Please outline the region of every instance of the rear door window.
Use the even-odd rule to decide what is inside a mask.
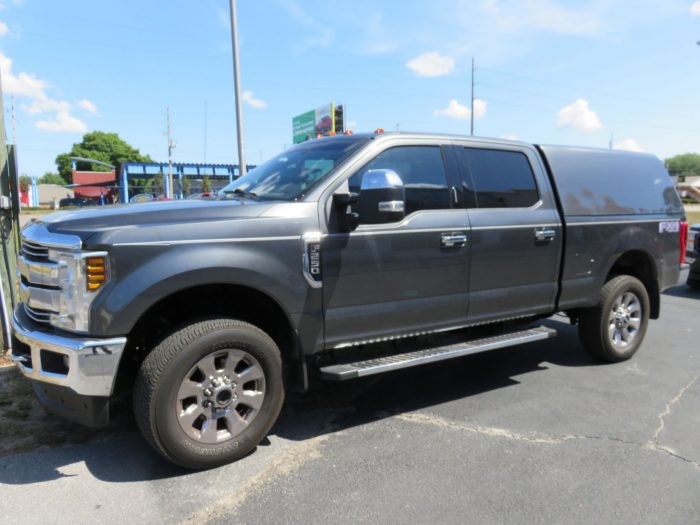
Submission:
[[[476,208],[516,208],[529,207],[538,202],[539,196],[533,171],[526,155],[520,152],[503,150],[471,148],[458,148],[459,161],[467,178],[466,183],[474,193]]]

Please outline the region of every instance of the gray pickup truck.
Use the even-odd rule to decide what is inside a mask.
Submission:
[[[683,208],[663,164],[652,155],[428,134],[378,133],[327,137],[297,145],[229,184],[215,199],[149,203],[56,213],[24,227],[18,263],[21,302],[14,312],[13,358],[48,411],[92,426],[108,422],[110,399],[130,391],[137,424],[153,447],[172,462],[191,468],[208,468],[236,460],[251,451],[270,430],[282,407],[285,391],[306,389],[310,376],[330,380],[344,380],[550,338],[556,331],[532,322],[562,311],[579,327],[581,345],[603,361],[630,359],[642,343],[649,319],[660,317],[660,292],[678,282]]]

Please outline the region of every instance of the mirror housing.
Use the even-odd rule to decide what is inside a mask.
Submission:
[[[359,215],[363,224],[380,224],[401,221],[405,215],[405,189],[402,179],[394,170],[386,169],[373,169],[364,173],[362,178],[359,205]]]
[[[338,229],[342,232],[348,233],[356,229],[359,224],[359,214],[352,211],[350,207],[351,206],[358,203],[360,194],[348,192],[349,193],[337,193],[333,195],[333,205],[337,222]]]

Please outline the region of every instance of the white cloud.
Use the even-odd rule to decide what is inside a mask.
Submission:
[[[47,82],[37,78],[33,75],[21,71],[17,76],[13,73],[12,68],[13,60],[2,53],[0,53],[0,70],[2,77],[3,90],[7,93],[34,99],[46,99],[47,97],[44,91],[47,86]]]
[[[700,16],[700,1],[696,1],[691,5],[690,10],[691,14],[695,16]]]
[[[629,151],[634,152],[643,152],[647,151],[633,138],[627,138],[623,140],[614,144],[613,149]]]
[[[578,99],[573,103],[563,108],[557,113],[557,127],[572,127],[588,131],[599,130],[602,126],[601,122],[597,114],[589,108],[589,102],[584,99]]]
[[[358,122],[351,120],[347,122],[346,123],[346,129],[354,130],[356,127]]]
[[[83,99],[78,102],[78,106],[90,113],[95,114],[97,113],[97,106],[91,101],[87,99]]]
[[[46,98],[44,99],[38,99],[31,102],[31,104],[21,106],[23,110],[30,114],[39,114],[49,112],[70,112],[70,104],[65,101],[60,101]]]
[[[16,74],[12,71],[13,60],[0,52],[0,71],[5,92],[12,94],[20,98],[28,99],[28,103],[23,103],[20,107],[30,115],[37,115],[45,113],[54,113],[54,119],[39,120],[34,123],[36,127],[43,130],[59,132],[87,132],[87,126],[83,121],[70,114],[71,106],[70,102],[52,99],[47,95],[46,90],[48,83],[32,74],[24,72]],[[85,99],[78,104],[83,108],[83,102],[90,102]]]
[[[441,116],[461,120],[471,119],[471,112],[470,108],[461,104],[456,100],[452,98],[446,108],[433,111],[435,116]],[[481,99],[474,99],[474,117],[476,120],[484,118],[486,114],[487,102]]]
[[[82,121],[66,112],[58,112],[53,120],[41,120],[36,122],[36,127],[43,130],[55,132],[68,132],[83,133],[87,131],[87,125]]]
[[[265,108],[267,106],[267,102],[263,101],[264,100],[254,98],[253,92],[249,90],[245,90],[247,91],[243,91],[241,97],[242,101],[254,108],[259,109]]]
[[[406,67],[412,70],[418,77],[431,77],[442,76],[450,73],[454,68],[454,61],[451,57],[443,56],[436,52],[428,52],[422,54],[406,63]]]
[[[6,23],[0,21],[0,36],[4,36],[9,33],[9,29]]]

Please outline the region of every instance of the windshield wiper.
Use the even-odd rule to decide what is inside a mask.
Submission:
[[[259,200],[259,198],[257,194],[256,193],[241,189],[242,188],[237,188],[231,191],[225,191],[224,193],[227,195],[233,194],[238,195],[254,200]]]

